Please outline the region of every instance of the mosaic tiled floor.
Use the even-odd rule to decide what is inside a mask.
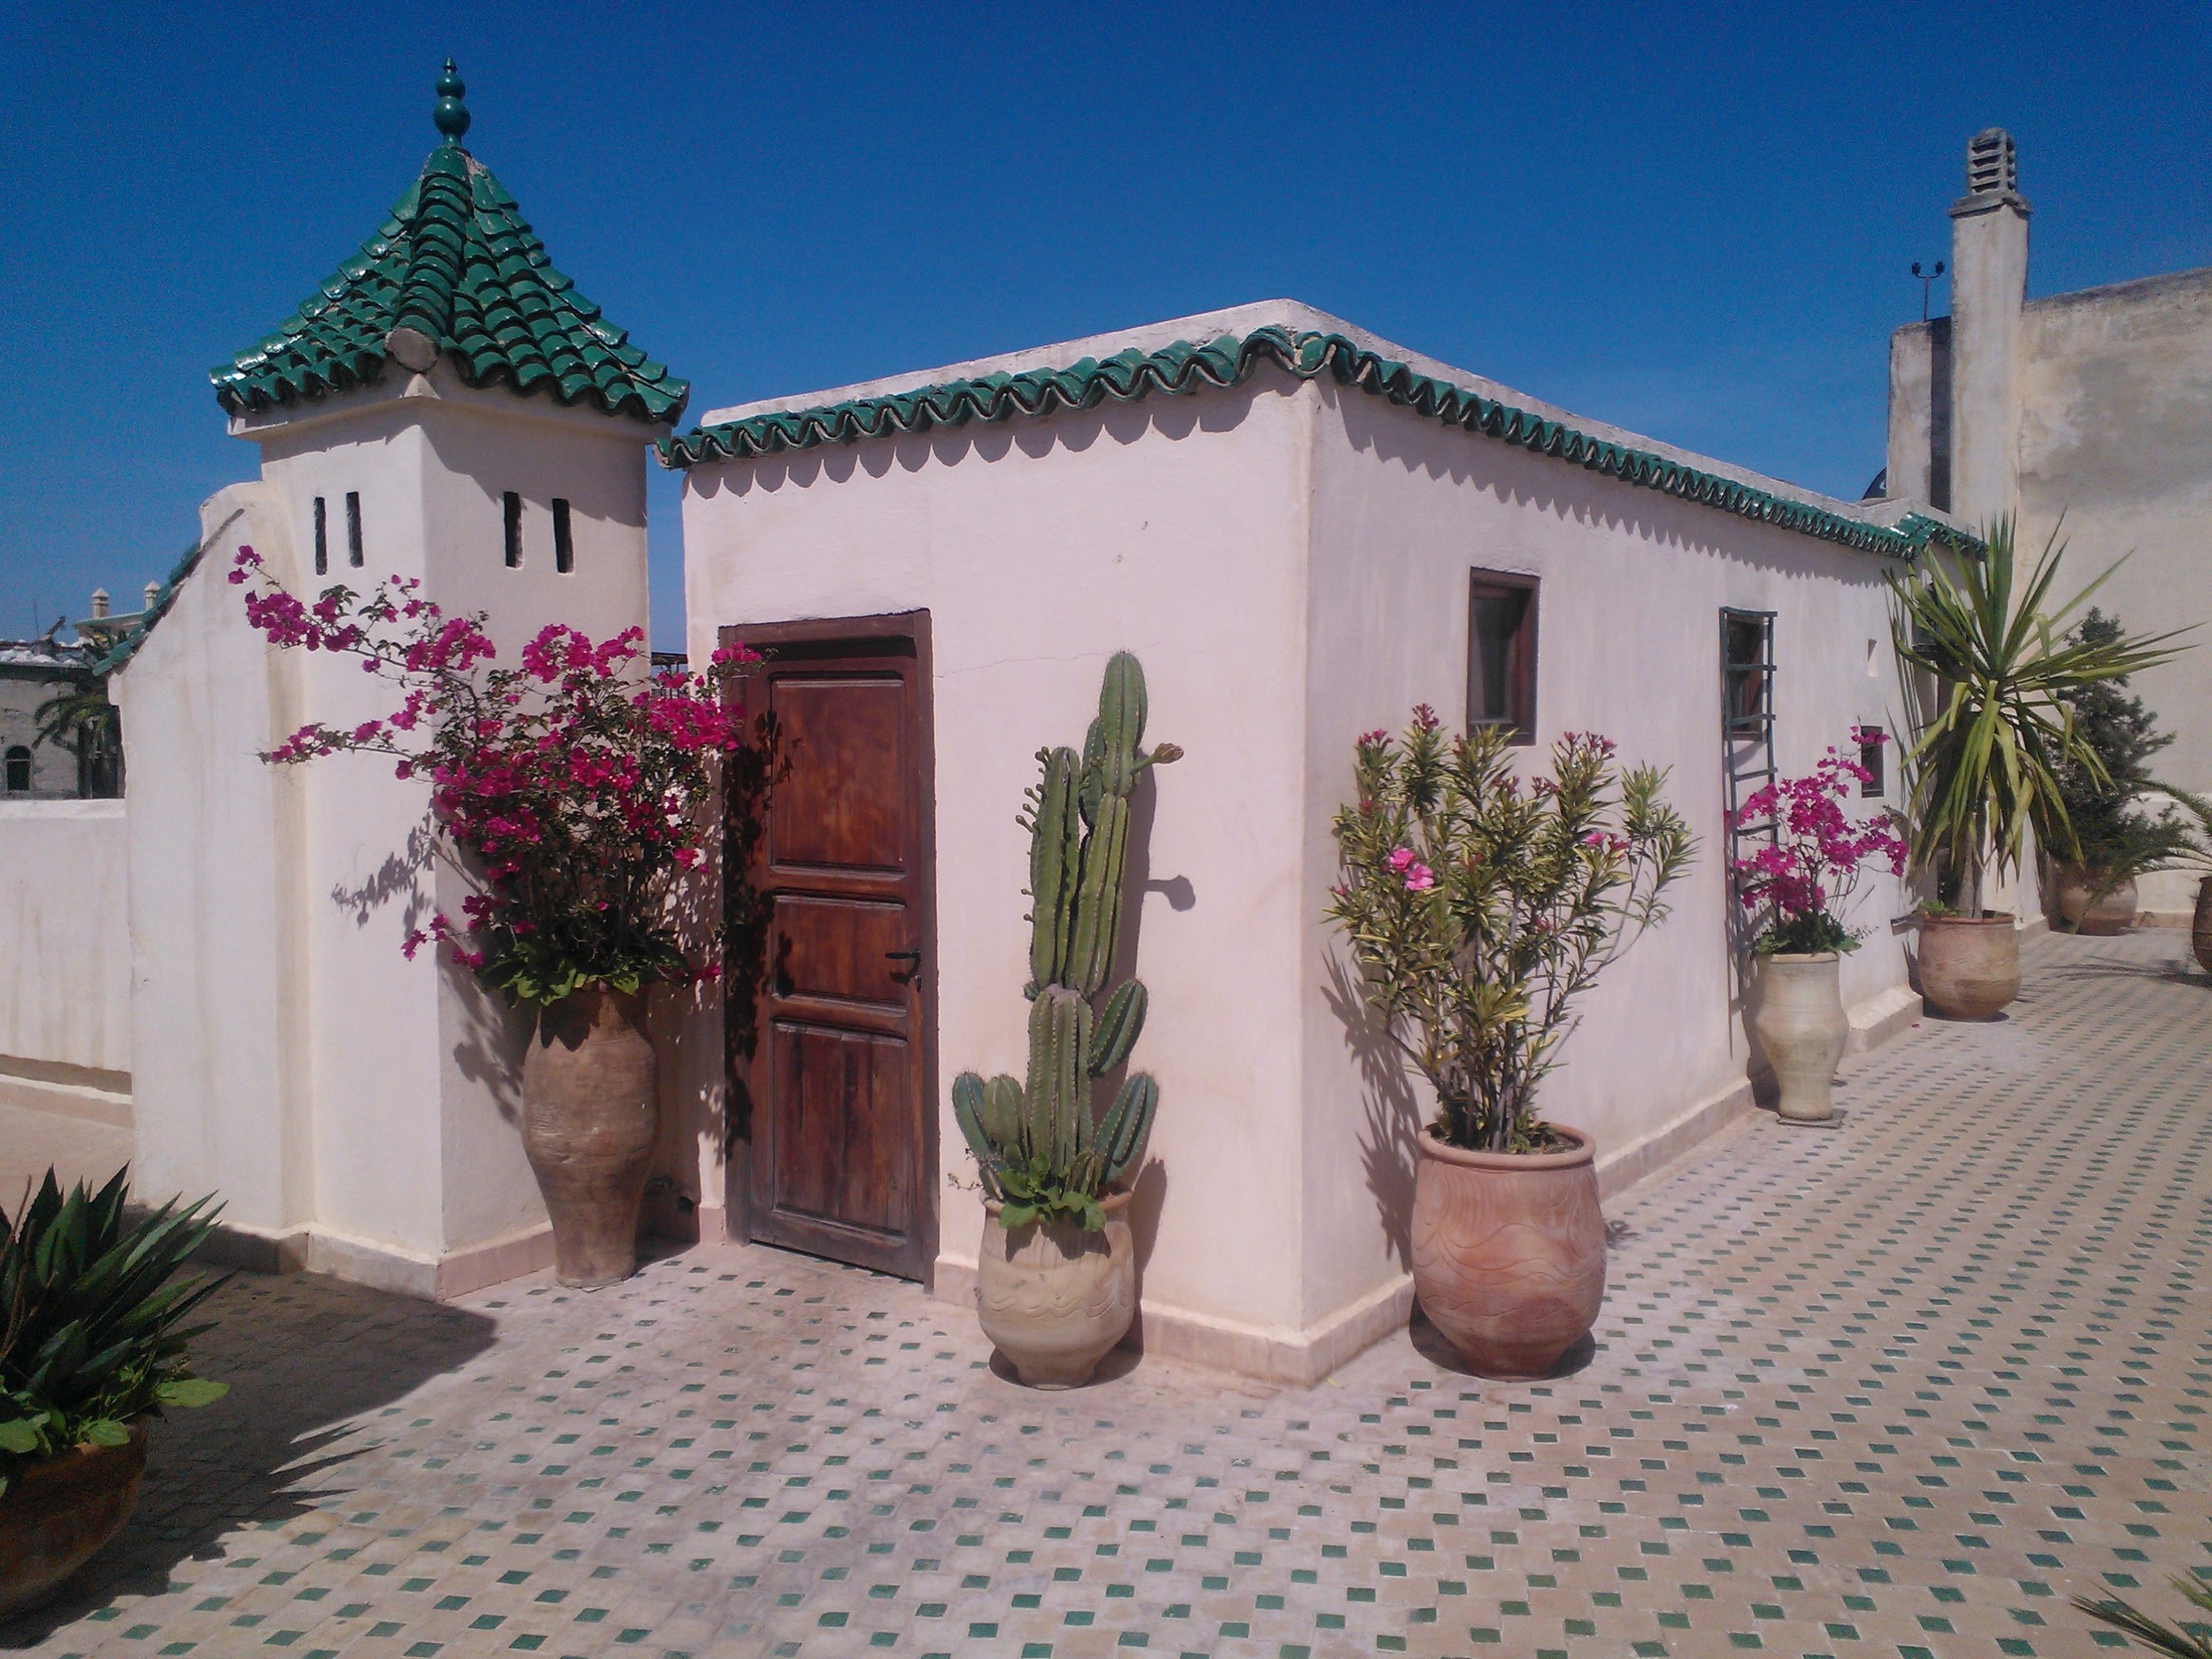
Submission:
[[[1616,1204],[1610,1294],[1588,1366],[1547,1386],[1478,1384],[1401,1336],[1313,1391],[1272,1391],[1154,1362],[1076,1394],[1028,1394],[992,1372],[971,1319],[895,1282],[768,1251],[705,1249],[664,1259],[621,1290],[580,1296],[528,1280],[440,1310],[307,1279],[239,1280],[205,1367],[238,1383],[232,1400],[165,1430],[140,1517],[65,1605],[0,1639],[47,1655],[2080,1655],[2120,1643],[2070,1609],[2070,1594],[2114,1589],[2172,1617],[2169,1573],[2212,1564],[2205,1410],[2212,1402],[2212,981],[2183,967],[2185,940],[2168,934],[2035,946],[2027,992],[2005,1025],[1924,1026],[1854,1071],[1841,1132],[1787,1130],[1759,1116]]]

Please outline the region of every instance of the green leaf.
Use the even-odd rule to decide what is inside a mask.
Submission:
[[[119,1447],[129,1443],[129,1432],[124,1424],[111,1417],[94,1420],[84,1427],[82,1439],[85,1442],[105,1447]]]
[[[1038,1211],[1034,1205],[1024,1203],[1010,1203],[1002,1207],[999,1218],[1002,1225],[1010,1231],[1029,1224],[1036,1218]]]
[[[37,1425],[29,1420],[19,1418],[0,1422],[0,1450],[19,1455],[27,1455],[36,1452],[41,1447],[42,1438]]]
[[[224,1396],[230,1390],[228,1383],[196,1378],[178,1378],[160,1384],[156,1390],[156,1398],[162,1405],[191,1408],[204,1407]]]

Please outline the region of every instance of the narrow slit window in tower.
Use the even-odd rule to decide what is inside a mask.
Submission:
[[[509,491],[503,494],[504,529],[504,565],[510,568],[519,568],[522,563],[522,499],[518,492]]]
[[[315,572],[319,575],[327,574],[328,568],[327,513],[326,497],[318,496],[313,499],[313,561]]]
[[[346,509],[349,564],[354,567],[361,567],[365,563],[360,495],[357,492],[348,492],[346,495]]]
[[[555,498],[552,503],[556,571],[561,573],[572,573],[574,565],[570,503],[566,499]]]

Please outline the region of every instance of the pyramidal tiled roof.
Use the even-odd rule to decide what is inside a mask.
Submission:
[[[210,373],[219,403],[234,415],[258,412],[377,381],[391,361],[419,373],[444,356],[472,387],[495,386],[661,425],[679,419],[690,388],[634,347],[557,269],[495,176],[459,143],[469,125],[463,83],[448,59],[434,117],[444,138],[379,231],[271,335]]]

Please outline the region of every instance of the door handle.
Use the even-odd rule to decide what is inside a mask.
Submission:
[[[918,964],[921,960],[922,953],[918,950],[888,950],[884,954],[887,960],[909,962]]]

